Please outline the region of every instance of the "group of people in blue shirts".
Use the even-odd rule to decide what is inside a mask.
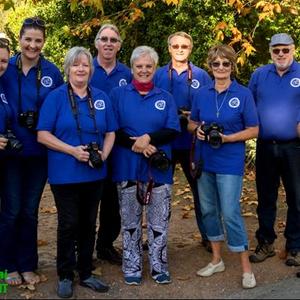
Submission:
[[[226,240],[229,250],[240,254],[243,289],[256,287],[256,280],[250,264],[261,262],[274,255],[276,204],[280,177],[286,190],[288,207],[286,237],[287,265],[300,266],[300,192],[299,188],[300,136],[300,66],[294,59],[294,41],[288,34],[282,33],[271,36],[270,51],[273,63],[260,68],[253,73],[248,88],[241,85],[234,77],[237,69],[237,54],[231,46],[221,44],[212,47],[208,52],[207,63],[209,73],[188,61],[194,45],[191,35],[181,31],[171,34],[167,39],[171,62],[157,69],[159,57],[155,50],[148,46],[137,46],[132,53],[129,68],[115,59],[123,41],[117,28],[114,24],[104,24],[97,33],[95,43],[98,53],[94,59],[87,49],[77,46],[70,49],[65,56],[64,65],[65,83],[58,68],[41,54],[45,39],[45,22],[37,17],[24,19],[20,32],[20,53],[9,59],[9,44],[6,38],[0,38],[0,118],[1,179],[0,186],[1,209],[0,214],[0,234],[7,237],[0,244],[0,269],[8,272],[7,283],[13,286],[23,283],[35,284],[39,282],[37,240],[39,202],[45,185],[48,179],[56,204],[58,217],[57,242],[57,295],[62,298],[72,298],[75,273],[79,274],[79,284],[98,292],[107,292],[110,286],[92,274],[93,266],[92,261],[95,244],[97,257],[122,266],[125,284],[141,285],[143,275],[143,213],[146,214],[148,256],[151,276],[158,285],[171,283],[167,252],[168,229],[171,218],[172,183],[176,164],[180,163],[193,195],[197,224],[206,250],[213,253],[211,261],[195,273],[202,278],[226,270],[221,254],[222,243]],[[256,234],[258,245],[254,253],[249,257],[247,232],[240,208],[245,158],[245,141],[257,137],[257,181],[259,227]],[[121,231],[122,238],[122,254],[112,245]],[[196,175],[190,170],[194,162],[199,169]],[[96,221],[99,216],[99,227],[96,235]],[[194,157],[190,154],[195,144],[196,149]]]

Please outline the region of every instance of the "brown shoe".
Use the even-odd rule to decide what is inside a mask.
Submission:
[[[250,262],[255,263],[263,262],[265,260],[269,257],[271,257],[275,256],[275,252],[273,242],[272,244],[266,243],[262,244],[258,244],[254,253],[249,256],[249,258]]]
[[[300,253],[294,250],[290,251],[289,250],[286,261],[286,265],[291,266],[300,266]]]

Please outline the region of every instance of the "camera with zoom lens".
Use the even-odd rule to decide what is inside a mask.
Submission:
[[[168,170],[170,168],[171,164],[171,162],[166,153],[162,150],[158,150],[158,151],[152,154],[149,158],[150,162],[150,166],[164,172]]]
[[[98,151],[102,151],[101,150],[96,142],[90,142],[87,146],[86,152],[87,151],[90,153],[89,160],[94,168],[100,169],[103,165],[103,161],[101,157],[101,156]]]
[[[3,135],[0,135],[2,137],[6,138],[8,140],[6,145],[5,150],[8,150],[18,152],[22,151],[23,147],[23,145],[16,137],[12,132],[11,130],[7,130],[7,133]]]
[[[216,123],[214,122],[210,124],[211,125],[205,124],[201,125],[200,129],[204,132],[205,136],[205,140],[209,143],[211,147],[216,149],[220,147],[222,144],[222,138],[220,134],[221,133],[223,133],[224,128]]]
[[[190,110],[186,107],[182,107],[180,108],[179,108],[177,112],[179,119],[181,130],[187,130],[188,122],[188,118],[186,114],[187,110],[188,111]]]
[[[20,125],[28,129],[33,130],[36,128],[38,119],[38,113],[34,111],[27,111],[25,112],[21,112],[18,117],[18,121]]]

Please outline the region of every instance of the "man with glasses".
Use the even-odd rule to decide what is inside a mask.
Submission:
[[[181,129],[181,133],[178,137],[172,144],[172,156],[173,174],[177,162],[180,163],[186,178],[191,188],[194,200],[195,211],[198,227],[202,237],[202,244],[211,252],[210,244],[206,236],[202,220],[198,195],[196,180],[191,176],[190,169],[190,155],[192,140],[192,136],[187,130],[187,125],[192,103],[193,96],[199,88],[211,82],[211,78],[206,71],[192,64],[189,60],[193,46],[193,40],[191,36],[184,32],[178,32],[171,34],[168,38],[168,49],[172,60],[166,65],[157,70],[154,79],[155,85],[168,91],[173,95],[177,106]]]
[[[95,46],[98,51],[97,55],[94,59],[94,66],[95,70],[90,83],[91,85],[104,91],[109,95],[111,90],[115,87],[126,85],[131,82],[132,75],[130,69],[125,65],[119,62],[116,57],[121,48],[121,44],[122,42],[118,28],[112,24],[103,24],[95,37]],[[100,259],[106,260],[113,264],[121,265],[122,261],[122,258],[118,251],[113,247],[113,243],[117,238],[120,232],[120,220],[118,198],[117,190],[115,185],[110,178],[110,167],[108,167],[108,177],[104,185],[103,196],[100,203],[99,224],[98,236],[96,244],[97,256]]]
[[[257,107],[260,125],[256,153],[256,182],[258,198],[258,205],[257,210],[259,225],[256,235],[258,242],[255,252],[250,257],[250,261],[254,263],[262,262],[266,259],[275,255],[274,242],[277,237],[274,228],[276,216],[276,205],[281,178],[286,194],[286,202],[288,206],[285,233],[286,243],[285,248],[287,253],[286,266],[300,266],[300,158],[300,141],[299,137],[300,131],[300,64],[294,60],[295,48],[294,42],[290,35],[283,32],[272,36],[269,46],[271,56],[273,63],[260,67],[252,74],[249,85],[254,95]]]

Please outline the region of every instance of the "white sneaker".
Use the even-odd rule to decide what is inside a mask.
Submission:
[[[243,288],[247,289],[254,288],[256,285],[256,281],[255,277],[253,273],[243,273],[242,282],[242,284]]]
[[[225,270],[225,266],[222,260],[219,263],[214,265],[215,264],[210,263],[205,267],[199,270],[197,273],[198,276],[207,277],[208,277],[214,274],[215,273],[219,272],[223,272]]]

